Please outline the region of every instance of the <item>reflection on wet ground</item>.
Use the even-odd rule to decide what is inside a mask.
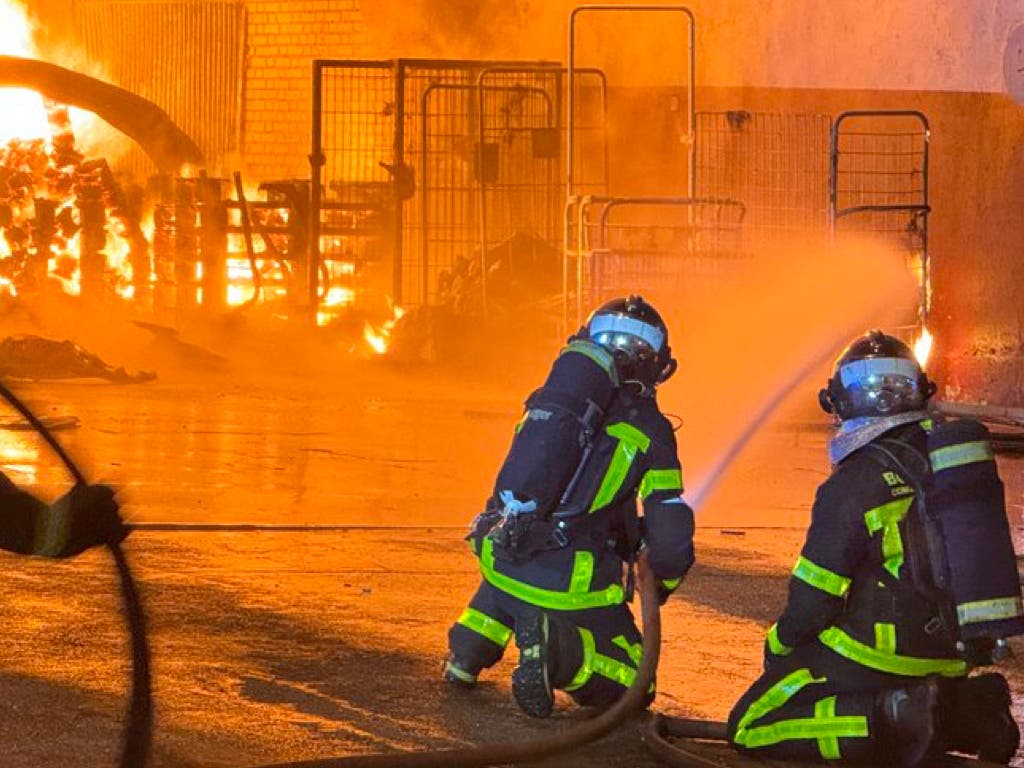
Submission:
[[[95,382],[23,384],[15,388],[44,417],[76,416],[81,426],[57,434],[88,475],[117,485],[130,521],[353,525],[361,530],[311,533],[175,533],[138,531],[126,544],[142,582],[154,643],[158,732],[154,766],[244,765],[357,752],[474,743],[503,738],[527,738],[546,727],[519,717],[508,695],[509,659],[500,663],[480,689],[460,699],[435,679],[448,625],[458,614],[478,579],[460,533],[487,494],[519,413],[521,383],[415,379],[400,371],[372,368],[313,383],[294,376],[246,382],[221,376],[125,387]],[[759,670],[763,632],[784,604],[787,575],[799,549],[814,489],[828,474],[822,415],[798,405],[757,434],[698,517],[698,564],[683,589],[663,610],[665,639],[656,708],[672,714],[721,719]],[[119,737],[125,651],[111,568],[102,553],[90,553],[67,564],[3,557],[5,634],[0,650],[0,715],[14,748],[13,768],[62,765],[70,752],[87,754],[81,765],[109,765]],[[17,480],[53,497],[68,485],[64,471],[29,432],[0,430],[0,466]],[[594,765],[652,765],[633,730],[559,764]],[[1001,460],[1016,535],[1020,533],[1022,460],[1008,456]],[[687,434],[685,419],[678,436],[683,459],[699,449],[700,435]],[[63,723],[59,736],[40,741],[36,719]],[[1015,659],[1006,666],[1016,692],[1024,692],[1024,677]]]

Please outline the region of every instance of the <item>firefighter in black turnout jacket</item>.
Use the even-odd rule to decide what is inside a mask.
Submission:
[[[632,296],[600,306],[561,352],[542,387],[531,395],[485,511],[474,522],[468,538],[479,560],[483,582],[449,633],[450,654],[444,666],[444,678],[454,683],[473,684],[481,670],[497,663],[514,635],[520,658],[511,682],[516,701],[527,715],[546,718],[553,709],[553,689],[565,690],[581,705],[604,706],[615,702],[634,679],[641,655],[641,637],[626,602],[632,587],[632,565],[641,547],[647,549],[648,561],[666,599],[693,564],[693,513],[683,499],[681,473],[672,426],[658,408],[654,390],[675,371],[664,322],[654,308],[640,297]],[[637,516],[637,499],[643,504],[643,518]]]
[[[736,704],[729,718],[729,737],[737,747],[775,757],[873,762],[906,766],[931,765],[933,757],[947,750],[979,755],[984,759],[1005,763],[1018,747],[1019,731],[1010,714],[1007,681],[996,673],[968,675],[972,668],[993,663],[1006,637],[1024,632],[1019,584],[1000,482],[985,427],[976,421],[933,422],[925,408],[935,389],[904,343],[877,330],[856,339],[837,360],[830,380],[819,396],[824,409],[835,415],[839,427],[828,448],[834,472],[817,490],[810,527],[790,580],[788,601],[779,620],[767,631],[764,673]]]
[[[112,488],[104,485],[78,485],[52,504],[46,504],[32,495],[17,488],[9,478],[0,472],[0,549],[19,554],[61,558],[74,556],[91,547],[123,540],[128,532],[120,517]]]

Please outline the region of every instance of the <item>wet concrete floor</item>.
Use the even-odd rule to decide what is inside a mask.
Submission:
[[[460,536],[488,492],[527,388],[507,379],[485,380],[386,368],[365,363],[328,377],[197,375],[131,387],[92,382],[15,383],[17,391],[44,417],[77,416],[81,426],[56,433],[89,477],[117,485],[125,516],[133,523],[239,523],[352,526],[345,530],[210,532],[136,531],[125,544],[145,601],[152,643],[156,721],[153,766],[243,766],[355,753],[454,746],[535,736],[572,723],[579,714],[564,700],[552,722],[534,722],[518,714],[508,692],[508,676],[515,659],[505,659],[475,692],[452,691],[437,679],[447,629],[471,594],[479,575]],[[782,607],[788,571],[797,555],[814,488],[827,474],[823,417],[800,405],[761,430],[698,516],[698,566],[663,610],[664,638],[655,709],[674,715],[720,719],[759,671],[763,633]],[[118,750],[128,673],[126,640],[111,562],[103,551],[60,563],[0,555],[4,573],[0,604],[4,617],[0,654],[0,720],[6,767],[109,766]],[[31,433],[0,429],[0,466],[15,479],[53,497],[67,482],[61,467]],[[552,765],[653,765],[633,725]],[[1008,459],[1003,466],[1019,534],[1020,465]],[[1018,697],[1024,695],[1022,665],[1014,660],[1005,666]],[[679,435],[684,464],[695,440],[683,425]]]

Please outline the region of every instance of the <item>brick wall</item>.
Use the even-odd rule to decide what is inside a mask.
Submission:
[[[244,110],[244,145],[242,149],[249,178],[262,180],[309,176],[311,101],[311,61],[316,58],[358,58],[367,56],[365,30],[359,8],[360,0],[248,0],[248,48]]]

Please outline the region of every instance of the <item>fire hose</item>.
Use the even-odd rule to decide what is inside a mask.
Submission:
[[[657,581],[649,569],[645,555],[641,555],[638,565],[638,590],[640,594],[642,629],[642,658],[634,680],[622,697],[604,712],[562,732],[525,742],[502,742],[463,748],[406,753],[359,755],[336,758],[317,759],[260,766],[259,768],[462,768],[530,762],[564,752],[602,737],[624,722],[629,715],[642,709],[654,680],[660,653],[661,631]]]
[[[150,656],[146,633],[146,621],[137,587],[120,544],[116,542],[108,542],[107,546],[113,558],[120,578],[121,596],[131,641],[131,698],[123,735],[122,751],[119,763],[120,768],[142,768],[147,761],[152,737],[152,718]],[[0,382],[0,394],[41,436],[61,460],[77,483],[87,485],[85,477],[44,424],[4,385]]]

